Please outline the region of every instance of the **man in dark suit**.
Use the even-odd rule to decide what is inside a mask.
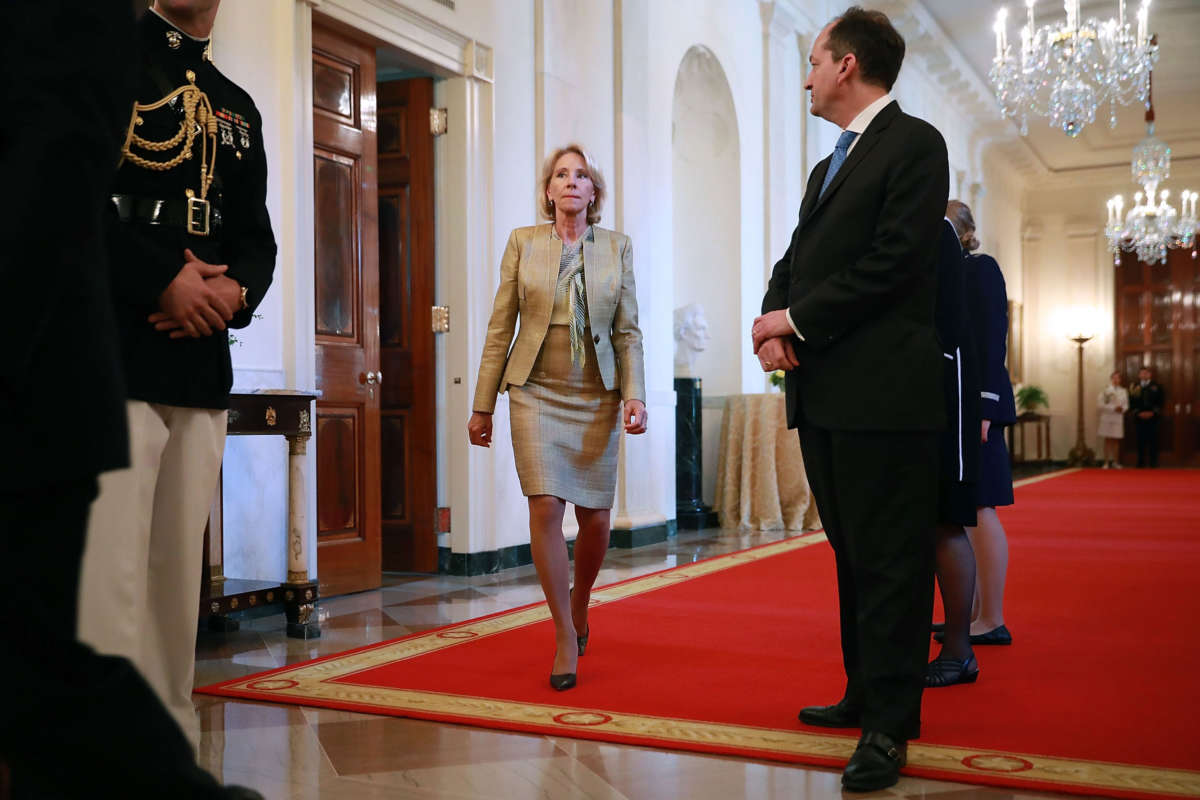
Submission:
[[[938,476],[938,431],[945,425],[941,388],[943,359],[934,332],[937,252],[948,192],[948,162],[944,140],[930,124],[904,114],[888,94],[903,61],[904,42],[884,14],[852,7],[822,30],[812,49],[808,82],[813,113],[843,128],[834,153],[813,169],[790,246],[774,268],[752,335],[763,370],[786,369],[788,425],[799,429],[805,466],[825,529],[836,556],[846,691],[836,705],[804,708],[799,717],[808,725],[863,728],[861,740],[843,775],[843,787],[859,792],[894,785],[906,757],[906,740],[918,736],[932,603],[933,548]]]
[[[1145,467],[1156,468],[1158,464],[1159,442],[1159,422],[1165,402],[1165,394],[1160,384],[1154,381],[1149,367],[1144,367],[1139,370],[1138,381],[1129,387],[1130,409],[1133,414],[1138,452],[1137,468]]]
[[[0,795],[14,798],[139,797],[206,798],[262,798],[254,791],[222,787],[197,765],[183,732],[127,659],[99,655],[76,640],[77,591],[90,503],[97,493],[97,474],[129,462],[123,381],[108,281],[104,211],[132,105],[136,46],[130,0],[9,0],[0,11],[0,105],[10,112],[0,116],[0,170],[6,186],[0,197],[0,285],[9,299],[0,328],[7,352],[0,363],[0,561],[5,574],[0,600],[0,687]]]

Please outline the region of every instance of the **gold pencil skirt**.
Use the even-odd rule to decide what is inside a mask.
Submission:
[[[568,325],[551,325],[525,385],[509,387],[511,430],[516,466],[524,496],[551,495],[586,508],[611,508],[614,500],[621,402],[618,390],[605,390],[599,371],[590,328],[586,332],[586,361],[581,368],[571,363]]]

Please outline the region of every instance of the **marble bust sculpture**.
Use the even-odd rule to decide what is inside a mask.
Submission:
[[[703,307],[697,303],[690,303],[674,310],[674,335],[676,346],[674,364],[674,377],[696,377],[695,363],[697,355],[706,349],[710,341],[708,326]]]

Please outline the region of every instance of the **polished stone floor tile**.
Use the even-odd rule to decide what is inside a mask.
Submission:
[[[473,763],[467,766],[447,766],[422,768],[389,773],[379,773],[369,776],[373,785],[395,786],[407,789],[424,789],[439,797],[504,798],[535,798],[539,800],[565,800],[569,798],[592,800],[626,800],[625,796],[582,764],[566,756]]]
[[[431,723],[423,721],[362,715],[358,719],[317,723],[315,730],[331,764],[340,775],[349,775],[425,768],[444,767],[555,757],[562,754],[550,740],[540,735],[510,733],[466,726]]]

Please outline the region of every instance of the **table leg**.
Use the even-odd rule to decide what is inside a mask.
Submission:
[[[308,578],[308,549],[306,531],[306,501],[304,492],[306,467],[306,447],[309,437],[308,433],[287,436],[289,447],[289,495],[287,561],[288,565],[287,582],[282,585],[287,623],[287,635],[292,638],[310,639],[320,637],[316,611],[316,602],[318,598],[318,584]]]

